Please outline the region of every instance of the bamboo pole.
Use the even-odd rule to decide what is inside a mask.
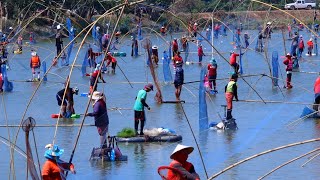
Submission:
[[[59,124],[58,127],[77,127],[81,126],[81,124]],[[0,125],[0,128],[9,127],[7,128],[22,127],[19,125],[15,125],[11,124],[13,125]],[[57,125],[45,124],[42,124],[38,125],[33,126],[35,127],[54,127]],[[91,127],[89,126],[96,126],[92,124],[83,124],[83,126]]]
[[[259,180],[263,179],[271,174],[277,170],[293,162],[306,156],[320,150],[320,148],[316,148],[318,149],[315,149],[304,154],[299,156],[284,163],[280,165],[273,169],[269,172],[257,179]]]
[[[231,165],[215,174],[211,176],[208,180],[211,180],[217,177],[227,171],[243,163],[260,156],[273,152],[283,149],[287,148],[304,144],[309,143],[320,141],[320,138],[315,138],[317,139],[312,139],[298,142],[286,145],[271,149],[262,152],[251,156]]]

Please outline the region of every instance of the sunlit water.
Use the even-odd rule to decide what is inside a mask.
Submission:
[[[181,97],[186,102],[183,107],[190,122],[201,151],[207,171],[209,176],[238,161],[250,156],[269,149],[288,144],[318,137],[320,130],[316,120],[312,119],[303,120],[298,126],[288,128],[287,124],[294,120],[298,119],[304,106],[300,104],[271,104],[235,102],[233,114],[237,121],[239,128],[236,132],[230,133],[207,130],[199,131],[198,94],[198,83],[184,85]],[[123,154],[128,156],[128,162],[89,162],[89,158],[92,148],[98,146],[99,139],[96,127],[83,127],[73,160],[77,171],[77,175],[69,175],[69,179],[161,179],[156,170],[159,166],[168,165],[171,161],[169,157],[177,143],[142,143],[132,144],[118,143]],[[136,58],[131,58],[131,42],[127,37],[118,47],[129,56],[117,59],[119,65],[134,87],[132,89],[119,69],[116,70],[116,75],[103,75],[107,83],[98,85],[98,89],[106,94],[108,107],[132,108],[136,94],[144,86],[145,82],[152,82],[149,69],[145,65],[146,58],[144,49],[140,47],[139,52],[140,56]],[[279,82],[280,88],[272,88],[271,80],[267,77],[258,76],[245,78],[257,91],[264,100],[307,102],[313,103],[313,84],[317,74],[293,73],[293,90],[282,89],[283,81]],[[59,111],[55,95],[63,86],[64,79],[71,72],[69,67],[58,68],[54,67],[48,77],[48,82],[43,83],[31,102],[24,119],[30,116],[34,117],[38,125],[52,125],[56,124],[56,119],[51,119],[50,115]],[[318,147],[317,142],[286,149],[265,155],[240,165],[221,175],[218,179],[256,179],[282,163]],[[182,144],[197,147],[180,104],[157,104],[154,100],[155,91],[149,93],[147,101],[153,111],[147,112],[147,121],[146,128],[163,127],[170,127],[183,136]],[[28,103],[38,83],[14,82],[14,91],[1,96],[1,125],[5,125],[7,114],[8,124],[19,124]],[[277,171],[271,175],[269,179],[292,179],[296,178],[317,179],[319,163],[318,157],[303,168],[299,166],[308,159],[304,158]],[[29,68],[30,48],[25,47],[22,55],[10,54],[10,69],[8,73],[10,80],[24,81],[31,78],[31,69]],[[268,66],[264,58],[264,54],[249,49],[243,57],[243,66],[244,74],[252,74],[269,73]],[[56,142],[60,147],[66,149],[62,159],[68,161],[78,133],[78,127],[59,127],[57,131]],[[110,135],[114,135],[124,127],[133,127],[133,110],[122,110],[120,111],[109,111],[110,123],[109,127]],[[215,96],[207,96],[209,121],[219,121],[218,113],[223,114],[221,105],[225,104],[224,87],[229,80],[219,80],[218,85],[219,93]],[[55,127],[36,127],[34,130],[41,166],[44,162],[45,145],[53,142]],[[71,76],[71,86],[77,86],[80,90],[80,94],[89,90],[89,77],[82,77],[80,68],[86,48],[82,48]],[[10,150],[1,142],[0,149],[2,159],[0,163],[0,179],[8,179],[10,175]],[[40,47],[37,51],[41,59],[46,61],[49,66],[55,53],[55,47],[53,42],[42,42],[35,45]],[[229,51],[234,49],[232,43],[232,35],[213,40],[215,47],[229,60]],[[279,57],[284,55],[282,36],[280,32],[275,32],[269,42],[268,56],[271,58],[272,51],[278,51]],[[24,179],[26,175],[26,159],[16,152],[14,156],[15,172],[16,179]],[[243,80],[238,79],[239,99],[251,99],[260,100],[257,95]],[[199,80],[201,66],[194,64],[189,66],[185,65],[185,82]],[[318,57],[305,57],[305,61],[300,62],[300,70],[317,72],[319,64]],[[202,179],[206,178],[198,150],[196,149],[189,157]],[[215,54],[219,66],[218,71],[218,78],[226,78],[232,70],[224,60]],[[161,83],[164,100],[175,100],[174,85]],[[75,96],[75,108],[77,113],[84,113],[88,101],[86,97]],[[163,50],[168,48],[163,40],[152,35],[151,39],[153,44],[159,46],[159,56],[162,57]],[[203,65],[209,63],[211,48],[207,42],[202,42],[206,56]],[[16,145],[25,150],[25,143],[24,132],[20,130]],[[190,42],[191,53],[189,57],[190,61],[197,61],[196,44]],[[252,43],[249,48],[255,49],[257,31],[250,31]],[[75,120],[61,120],[58,124],[79,124],[83,118]],[[10,128],[9,132],[11,141],[15,136],[18,128]],[[0,133],[4,138],[9,138],[7,128],[2,127]],[[280,78],[285,78],[285,68],[280,57],[281,73]],[[160,81],[163,82],[162,64],[157,68]],[[84,124],[93,124],[93,118],[87,117]],[[310,36],[308,32],[302,32],[305,38],[305,43]],[[72,61],[79,47],[78,46],[73,49]],[[292,41],[286,41],[287,52]],[[32,142],[34,160],[36,153]],[[170,41],[170,36],[165,36],[166,41]],[[172,36],[179,38],[178,33]],[[30,141],[34,142],[31,134]],[[91,104],[88,111],[92,111]]]

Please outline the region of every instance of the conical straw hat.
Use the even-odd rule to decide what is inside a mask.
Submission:
[[[189,155],[194,149],[194,148],[190,146],[186,146],[184,145],[178,144],[170,156],[171,159],[175,159],[174,158],[177,154],[183,150],[185,150]]]

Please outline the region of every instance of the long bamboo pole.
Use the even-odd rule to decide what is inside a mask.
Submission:
[[[286,145],[271,149],[262,152],[249,157],[235,163],[222,170],[215,174],[211,176],[208,180],[211,180],[217,177],[227,171],[243,163],[260,156],[273,152],[283,149],[287,148],[304,144],[309,143],[320,141],[320,138],[315,138],[317,139],[312,139],[298,142]]]

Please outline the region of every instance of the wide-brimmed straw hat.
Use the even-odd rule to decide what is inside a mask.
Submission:
[[[183,151],[184,151],[188,154],[190,154],[194,149],[194,148],[190,146],[186,146],[184,145],[178,144],[170,156],[171,159],[174,159],[177,155]]]
[[[92,95],[92,100],[98,100],[103,98],[104,96],[104,94],[102,92],[94,91]]]
[[[289,53],[287,53],[286,57],[291,57],[291,54]]]
[[[49,144],[44,147],[48,149],[48,151],[47,149],[44,156],[47,158],[53,159],[51,158],[55,157],[59,157],[64,153],[64,149],[60,149],[58,145],[55,145]]]

